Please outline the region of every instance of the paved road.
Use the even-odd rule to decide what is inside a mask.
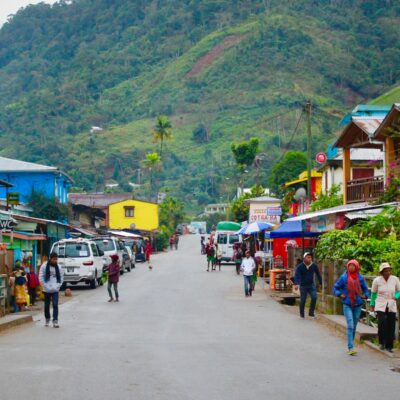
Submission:
[[[276,400],[307,399],[349,399],[353,397],[378,400],[398,398],[400,390],[400,374],[390,370],[392,361],[363,349],[357,357],[352,358],[345,355],[345,342],[313,321],[304,321],[267,297],[259,289],[253,298],[244,298],[242,291],[242,279],[235,275],[233,266],[224,266],[221,272],[206,273],[203,257],[199,255],[199,237],[190,236],[182,239],[179,251],[154,256],[154,268],[151,272],[143,264],[121,278],[121,303],[108,303],[105,288],[86,292],[62,306],[60,317],[61,329],[43,328],[43,321],[0,335],[0,396],[2,400],[90,399],[217,400],[271,399]]]

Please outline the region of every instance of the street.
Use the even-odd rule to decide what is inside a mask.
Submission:
[[[223,266],[221,272],[206,272],[205,257],[200,255],[200,239],[198,235],[181,237],[179,250],[153,256],[153,271],[148,269],[146,264],[137,264],[136,269],[122,277],[120,283],[121,303],[107,303],[108,297],[105,287],[88,290],[60,307],[60,329],[45,328],[42,316],[33,324],[0,334],[0,383],[2,390],[1,400],[44,399],[111,399],[115,400],[136,399],[228,400],[261,399],[284,400],[297,399],[349,399],[355,396],[365,399],[393,399],[398,396],[400,375],[390,369],[399,363],[378,355],[362,347],[356,357],[347,357],[345,340],[333,334],[325,327],[310,319],[304,321],[267,296],[260,285],[252,298],[244,298],[242,277],[236,276],[233,265]]]

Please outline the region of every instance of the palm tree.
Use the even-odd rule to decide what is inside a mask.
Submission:
[[[155,152],[156,153],[150,153],[146,154],[146,158],[147,159],[143,160],[143,165],[148,169],[150,177],[150,198],[153,192],[153,183],[154,171],[156,171],[160,169],[161,164],[161,160],[159,155]]]
[[[161,115],[157,117],[157,122],[152,132],[154,137],[156,141],[160,141],[160,158],[162,157],[163,145],[164,140],[167,140],[172,138],[172,124],[168,117],[164,115]]]

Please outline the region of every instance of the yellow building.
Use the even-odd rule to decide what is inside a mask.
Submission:
[[[146,231],[152,231],[158,229],[159,225],[159,217],[158,204],[139,200],[124,200],[119,202],[113,203],[108,206],[108,224],[110,229],[115,229],[119,230],[126,229],[134,229]]]

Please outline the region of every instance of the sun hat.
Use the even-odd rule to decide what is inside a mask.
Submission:
[[[380,273],[385,269],[392,269],[391,265],[387,262],[383,262],[385,263],[381,263],[379,269],[379,273]]]

